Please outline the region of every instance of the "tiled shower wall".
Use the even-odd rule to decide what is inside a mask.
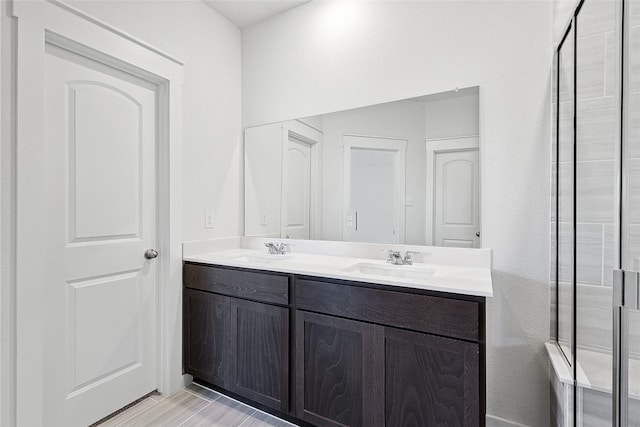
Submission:
[[[577,316],[578,346],[611,350],[611,291],[614,256],[614,215],[615,201],[614,160],[616,156],[618,107],[617,86],[619,71],[617,64],[618,46],[616,28],[616,2],[587,0],[583,6],[574,29],[577,33],[576,126],[576,198],[577,222],[576,226]],[[559,228],[560,330],[560,342],[570,336],[571,296],[573,237],[573,196],[572,183],[573,179],[572,112],[573,108],[571,46],[565,46],[561,58],[560,131],[560,202]],[[555,259],[552,259],[551,280],[555,281]],[[555,212],[552,212],[552,235],[554,230]]]
[[[629,67],[628,93],[628,114],[627,140],[629,141],[629,172],[630,176],[629,211],[630,226],[628,231],[629,241],[628,251],[629,255],[628,269],[635,271],[640,271],[640,2],[636,0],[630,3],[630,26],[629,49],[630,55],[628,59]]]
[[[619,36],[616,32],[616,10],[618,3],[611,1],[585,1],[577,20],[576,134],[577,141],[576,158],[577,219],[576,240],[577,281],[577,343],[580,348],[594,348],[610,351],[612,343],[612,285],[614,257],[615,196],[618,189],[615,178],[615,159],[619,158],[619,98],[616,94],[619,90],[620,73],[618,57]]]
[[[616,250],[616,237],[614,232],[615,198],[619,190],[615,177],[615,163],[619,157],[619,140],[620,100],[617,96],[620,72],[618,61],[620,36],[616,31],[616,2],[587,0],[579,14],[577,25],[576,135],[577,139],[576,159],[577,193],[576,255],[577,269],[577,333],[578,347],[610,352],[612,343],[612,281]],[[640,271],[640,144],[640,54],[640,4],[631,8],[631,33],[629,50],[632,54],[629,86],[625,91],[629,104],[628,152],[631,181],[628,208],[630,223],[627,233],[630,269]],[[560,324],[561,338],[570,336],[572,261],[572,232],[571,213],[573,147],[569,144],[572,133],[571,111],[573,99],[571,93],[563,97],[561,92],[560,115],[560,206],[565,206],[560,213],[559,282]],[[555,209],[551,211],[551,293],[555,293]],[[640,358],[640,328],[631,328],[637,332],[631,338],[631,352]],[[561,70],[561,89],[571,85],[570,76],[563,76]],[[565,67],[566,74],[572,73],[571,65],[561,59],[561,69]],[[556,158],[554,153],[552,165],[554,183]],[[552,324],[552,337],[555,337],[556,324]],[[555,184],[551,195],[555,198]],[[555,294],[550,301],[555,302]]]

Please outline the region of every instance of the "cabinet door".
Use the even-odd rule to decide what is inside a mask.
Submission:
[[[229,330],[230,298],[223,296],[184,288],[183,299],[183,362],[185,372],[220,387],[227,387],[229,375]]]
[[[231,303],[231,339],[232,343],[231,374],[231,380],[230,390],[238,394],[283,412],[287,412],[289,405],[289,312],[286,308],[232,298]]]
[[[376,408],[373,403],[374,388],[373,384],[374,366],[374,326],[366,323],[302,311],[296,311],[296,417],[319,426],[338,426],[367,427],[380,425],[381,419],[375,417]]]
[[[376,330],[376,347],[384,347],[384,367],[377,370],[384,372],[384,396],[385,418],[387,426],[402,426],[406,425],[425,426],[445,425],[450,426],[480,426],[479,348],[478,344],[414,332],[385,327]]]

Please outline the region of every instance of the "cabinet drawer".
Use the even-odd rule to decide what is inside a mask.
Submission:
[[[467,340],[480,341],[480,320],[481,310],[478,302],[426,295],[385,290],[310,279],[297,279],[296,284],[296,301],[298,309],[334,315],[359,320]]]
[[[285,305],[289,303],[289,280],[287,276],[239,270],[204,265],[185,263],[183,267],[183,285],[188,288],[196,289],[263,302],[281,304]]]

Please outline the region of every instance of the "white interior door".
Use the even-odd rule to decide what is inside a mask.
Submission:
[[[156,90],[154,86],[133,76],[48,44],[45,56],[45,108],[46,162],[44,166],[47,234],[42,238],[48,254],[41,267],[47,271],[44,347],[44,418],[49,425],[72,426],[88,425],[157,388],[157,298],[155,261],[144,258],[145,250],[156,247]]]
[[[397,243],[397,236],[395,214],[396,187],[395,182],[395,159],[396,153],[392,151],[358,148],[354,148],[351,152],[351,177],[350,206],[353,217],[353,223],[351,229],[351,241],[386,243]]]
[[[447,151],[435,153],[435,170],[434,201],[435,213],[434,242],[435,246],[460,247],[466,247],[470,248],[479,247],[479,158],[477,149],[458,151]]]
[[[343,139],[344,149],[343,240],[347,241],[381,243],[404,243],[405,195],[405,161],[407,141],[399,139],[352,135],[345,135]]]
[[[286,208],[284,218],[284,237],[295,239],[310,239],[310,201],[311,179],[311,149],[310,145],[293,137],[289,137],[287,144],[286,159],[285,163],[286,167],[285,180],[283,184]]]

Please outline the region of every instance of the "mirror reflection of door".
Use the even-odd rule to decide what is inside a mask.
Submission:
[[[395,182],[395,152],[370,149],[353,148],[351,154],[351,194],[350,207],[355,217],[352,232],[353,241],[369,242],[392,243],[397,241],[394,216]]]
[[[428,237],[428,241],[437,246],[476,248],[480,247],[479,208],[479,160],[478,137],[467,137],[427,141],[427,164],[432,166],[433,174],[428,176],[427,191],[428,204],[432,208],[427,210],[432,213],[433,217],[431,230],[432,240]]]
[[[287,169],[284,184],[284,193],[286,200],[286,211],[283,235],[282,237],[296,239],[310,239],[310,202],[311,180],[311,146],[305,142],[298,139],[293,136],[289,136],[287,144],[286,157]]]
[[[343,220],[343,240],[359,242],[392,243],[402,243],[404,239],[404,178],[406,141],[395,139],[344,135],[345,157],[345,212]]]

